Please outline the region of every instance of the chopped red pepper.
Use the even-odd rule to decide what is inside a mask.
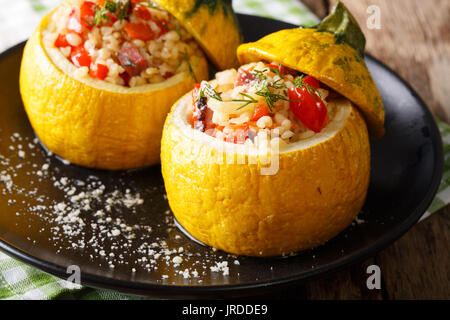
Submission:
[[[141,54],[136,46],[131,45],[124,48],[118,52],[117,57],[118,60],[121,65],[131,77],[138,75],[149,66],[148,62]]]
[[[73,49],[71,55],[71,59],[73,63],[76,67],[81,67],[85,66],[86,67],[90,67],[91,62],[91,58],[88,53],[83,44],[79,46],[74,48]]]
[[[83,31],[87,29],[89,30],[93,28],[92,27],[94,20],[95,12],[97,8],[97,4],[93,2],[89,1],[84,1],[80,8],[80,15],[81,19],[80,19]]]
[[[100,25],[102,26],[105,26],[110,27],[119,19],[116,16],[110,13],[106,13],[105,16],[109,19],[108,21],[110,22],[104,22]]]
[[[66,35],[60,33],[55,41],[54,45],[59,48],[62,47],[66,47],[70,46],[70,45],[67,40]]]
[[[137,39],[145,41],[153,40],[153,39],[157,38],[157,36],[149,25],[145,23],[136,23],[128,22],[124,27],[124,29],[128,35],[131,39]]]
[[[91,77],[103,80],[107,77],[109,70],[109,69],[106,65],[102,64],[96,64],[90,69],[89,73]]]
[[[147,20],[147,21],[152,19],[152,16],[149,10],[143,6],[135,6],[133,10],[133,12],[137,18],[141,19],[142,20]]]
[[[266,66],[272,69],[277,70],[278,70],[283,77],[284,74],[284,67],[280,65],[271,64],[267,64]]]
[[[258,121],[261,117],[270,115],[269,114],[269,111],[268,107],[264,104],[256,104],[253,116],[254,117],[250,120],[254,121]]]

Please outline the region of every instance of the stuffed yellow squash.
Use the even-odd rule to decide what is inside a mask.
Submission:
[[[348,226],[360,211],[364,203],[370,179],[370,155],[369,132],[376,138],[381,138],[384,132],[384,112],[381,98],[363,59],[364,37],[353,18],[343,5],[339,4],[333,13],[316,28],[283,30],[267,36],[256,42],[242,45],[238,48],[238,58],[243,65],[237,70],[231,69],[218,73],[215,80],[202,82],[175,104],[166,121],[163,133],[161,158],[163,175],[169,203],[177,220],[192,236],[208,245],[235,254],[255,256],[273,256],[287,254],[318,246],[332,238]],[[343,41],[330,26],[338,24],[342,30],[361,36],[358,41]]]
[[[237,64],[235,50],[241,39],[234,14],[227,2],[217,1],[214,10],[196,5],[195,1],[184,1],[176,6],[170,1],[124,0],[67,0],[43,19],[25,47],[20,74],[20,89],[26,111],[36,133],[46,147],[59,156],[73,163],[89,167],[107,169],[126,169],[151,165],[159,162],[161,132],[165,118],[172,104],[191,88],[193,84],[208,77],[208,64],[202,50],[220,67],[232,67]],[[208,33],[203,34],[191,26],[194,20],[201,19],[201,24],[215,22],[213,29],[231,35],[227,50],[217,50],[217,43],[207,41]]]

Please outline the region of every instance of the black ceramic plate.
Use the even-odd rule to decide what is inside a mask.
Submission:
[[[5,171],[0,186],[0,248],[12,256],[60,277],[67,278],[66,269],[68,265],[79,265],[82,283],[86,285],[116,289],[124,292],[176,297],[240,295],[301,281],[339,269],[374,254],[394,241],[407,231],[424,213],[434,196],[442,175],[443,154],[439,132],[431,115],[424,103],[410,87],[384,65],[368,56],[366,61],[384,100],[386,111],[386,136],[381,140],[372,143],[372,167],[370,187],[366,203],[359,217],[364,223],[354,224],[337,237],[321,247],[294,256],[282,258],[235,258],[195,243],[182,234],[174,225],[164,193],[164,188],[159,166],[136,171],[114,172],[91,170],[65,164],[47,153],[35,140],[21,102],[18,79],[23,43],[0,55],[0,172]],[[253,41],[276,30],[295,27],[278,21],[241,15],[239,19],[247,41]],[[101,186],[105,186],[104,192],[88,203],[83,203],[83,195]],[[64,203],[66,212],[75,211],[70,222],[66,214],[58,222],[58,203]],[[228,262],[229,273],[213,268],[224,261]],[[178,267],[172,260],[179,255],[183,260]],[[78,197],[70,210],[70,196]],[[103,217],[94,214],[101,209],[106,213]],[[144,204],[134,203],[135,199],[143,199]],[[127,192],[130,202],[124,202]],[[151,226],[151,232],[141,226]],[[109,202],[112,210],[105,209]],[[85,206],[78,212],[74,209]]]

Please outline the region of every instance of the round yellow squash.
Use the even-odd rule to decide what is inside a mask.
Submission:
[[[232,0],[179,0],[175,1],[171,0],[152,0],[157,4],[169,12],[180,21],[183,25],[194,37],[211,60],[220,70],[226,69],[238,66],[238,61],[236,55],[236,49],[241,44],[243,37],[241,33],[237,18],[232,8]]]
[[[26,44],[23,55],[20,73],[20,90],[25,108],[32,126],[40,140],[49,150],[72,163],[88,167],[106,169],[126,169],[147,166],[160,163],[160,143],[163,124],[172,104],[181,96],[191,89],[195,81],[189,72],[180,73],[158,84],[150,84],[132,88],[128,88],[88,77],[81,80],[74,76],[76,69],[56,48],[44,48],[42,34],[50,20],[51,12],[42,21]],[[198,81],[208,78],[207,58],[191,56],[190,63]]]
[[[244,145],[236,145],[221,141],[192,128],[188,121],[187,108],[192,102],[189,93],[175,104],[166,121],[163,132],[161,157],[162,169],[169,204],[177,220],[192,236],[206,244],[233,254],[255,256],[276,256],[315,247],[331,239],[349,225],[362,208],[368,188],[370,171],[370,151],[368,131],[364,120],[360,113],[348,100],[341,98],[336,101],[338,111],[326,128],[311,138],[294,143],[284,149],[267,165],[262,165],[266,161],[264,156],[256,158],[246,151]]]

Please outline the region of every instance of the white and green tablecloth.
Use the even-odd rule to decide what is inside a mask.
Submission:
[[[139,299],[140,297],[125,295],[117,292],[77,286],[22,263],[0,252],[0,299],[56,299],[60,298],[75,299]],[[62,0],[0,0],[0,27],[0,52],[28,38],[44,14],[59,4]],[[274,18],[298,25],[313,25],[319,20],[297,0],[234,0],[233,4],[236,11],[240,13],[244,13]],[[431,206],[423,218],[438,210],[450,202],[450,162],[449,158],[450,152],[450,126],[438,120],[439,127],[443,138],[446,156],[444,175],[437,195]]]

